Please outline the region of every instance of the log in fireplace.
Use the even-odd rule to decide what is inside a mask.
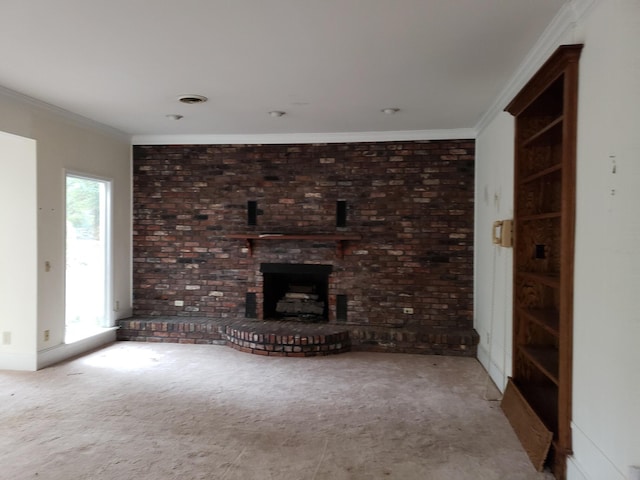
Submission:
[[[304,264],[287,264],[263,263],[260,267],[263,277],[263,311],[265,320],[278,320],[285,319],[310,322],[328,322],[328,290],[329,276],[334,268],[330,265]]]

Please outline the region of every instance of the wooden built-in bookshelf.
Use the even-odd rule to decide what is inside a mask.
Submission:
[[[539,450],[529,455],[539,468],[544,458],[558,480],[566,477],[566,457],[571,454],[572,355],[573,333],[573,277],[575,202],[575,182],[578,64],[582,45],[567,45],[559,48],[505,109],[515,117],[514,237],[513,312],[513,367],[508,389],[516,389],[519,395],[508,398],[521,398],[526,405],[510,401],[505,410],[523,443]],[[551,447],[526,436],[535,434],[533,428],[513,423],[526,421],[524,409],[535,414],[552,435]]]

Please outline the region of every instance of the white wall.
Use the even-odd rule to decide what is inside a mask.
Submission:
[[[575,247],[573,429],[574,455],[568,460],[568,480],[620,480],[628,478],[629,466],[640,465],[640,323],[640,48],[640,2],[636,0],[601,0],[557,43],[584,43],[580,66],[578,130],[576,242]],[[511,307],[511,292],[499,276],[494,282],[493,247],[489,242],[487,230],[493,221],[510,212],[513,200],[513,179],[502,176],[501,171],[513,171],[513,123],[501,112],[480,133],[477,144],[476,269],[475,275],[476,313],[475,325],[481,336],[479,358],[500,387],[510,370],[511,345],[504,345],[495,330],[506,331],[510,343],[510,316],[491,315],[492,297],[495,311]],[[505,250],[497,258],[498,271],[510,268],[512,253]],[[492,193],[502,192],[499,209],[493,204]],[[495,325],[491,343],[486,342],[492,317]],[[506,356],[506,365],[500,361]]]
[[[511,249],[492,244],[492,225],[494,221],[513,218],[513,179],[514,125],[513,118],[508,113],[501,113],[485,130],[482,136],[476,141],[476,154],[479,164],[476,171],[475,226],[475,272],[481,272],[483,281],[479,281],[476,274],[475,293],[475,307],[476,329],[480,336],[480,342],[478,348],[478,357],[498,387],[503,390],[506,385],[507,376],[511,374],[511,347],[512,325],[511,318],[512,272],[513,258]]]
[[[603,2],[586,21],[584,27],[585,48],[581,59],[578,136],[576,250],[574,319],[574,394],[573,421],[575,459],[572,467],[583,472],[588,479],[623,479],[629,465],[640,464],[640,0],[611,0]]]
[[[0,132],[0,309],[0,364],[12,369],[35,369],[36,365],[34,355],[36,343],[37,307],[36,254],[37,247],[36,166],[36,141],[27,138]]]
[[[35,178],[37,206],[37,228],[26,230],[24,235],[37,235],[37,247],[30,250],[29,258],[36,262],[31,279],[37,286],[31,292],[31,302],[37,310],[37,320],[33,328],[33,347],[29,353],[38,368],[78,353],[78,346],[64,345],[64,329],[65,212],[65,169],[113,179],[114,261],[113,267],[114,285],[114,300],[120,303],[120,312],[114,312],[114,317],[121,318],[131,315],[131,189],[130,142],[128,137],[75,116],[40,104],[8,91],[0,90],[0,131],[35,139],[37,146],[37,157]],[[100,342],[115,338],[114,334],[98,338]],[[9,360],[0,364],[0,368],[11,368]],[[49,342],[44,339],[44,330],[50,330]],[[84,342],[86,348],[94,347],[97,342]],[[50,271],[45,271],[45,261],[51,265]]]

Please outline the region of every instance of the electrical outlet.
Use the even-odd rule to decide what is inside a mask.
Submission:
[[[50,340],[50,330],[45,330],[44,333],[44,341],[47,342]]]
[[[180,300],[175,300],[174,303],[174,305],[180,307],[184,306],[184,301]]]
[[[414,309],[409,307],[404,307],[403,309],[403,313],[406,314],[412,314],[414,313]]]
[[[5,331],[4,333],[3,331],[2,341],[3,345],[10,345],[11,343],[11,332],[9,331]]]
[[[120,305],[119,301],[115,301],[114,306],[114,311],[117,312],[120,310]]]

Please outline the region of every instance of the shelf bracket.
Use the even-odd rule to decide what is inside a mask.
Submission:
[[[337,240],[337,254],[338,258],[343,259],[348,240]]]
[[[254,243],[253,239],[249,238],[247,238],[245,239],[246,249],[247,247],[249,257],[253,257]]]

